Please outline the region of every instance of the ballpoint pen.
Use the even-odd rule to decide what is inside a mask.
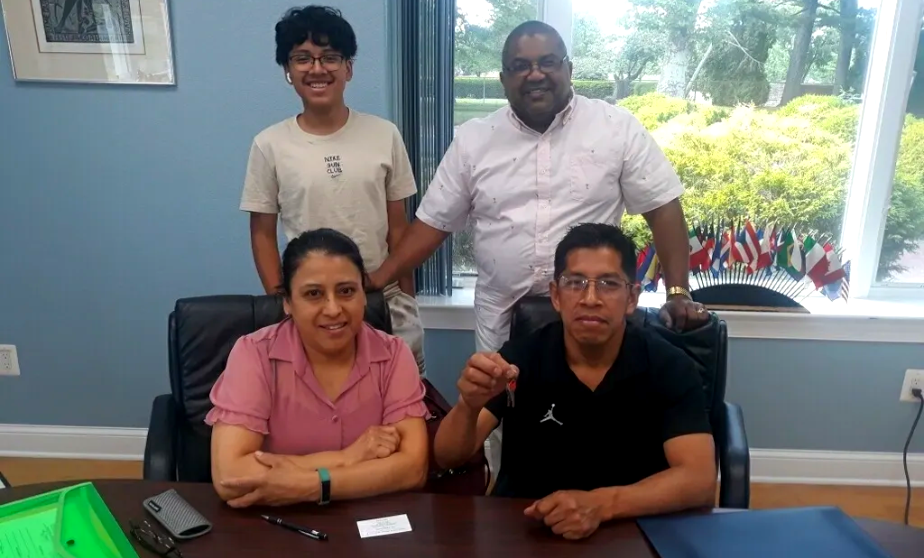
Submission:
[[[266,515],[261,515],[261,518],[270,523],[298,533],[316,540],[323,541],[328,539],[328,535],[319,531],[305,527],[303,527],[284,521],[283,519]]]

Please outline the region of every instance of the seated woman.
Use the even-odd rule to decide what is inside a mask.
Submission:
[[[288,244],[283,257],[284,305],[288,319],[241,338],[232,349],[225,370],[210,393],[214,406],[205,419],[213,428],[211,447],[213,483],[218,494],[232,506],[275,505],[365,497],[423,486],[428,465],[425,392],[413,354],[401,339],[378,331],[363,322],[366,300],[363,287],[365,272],[358,246],[346,236],[329,228],[305,232]]]

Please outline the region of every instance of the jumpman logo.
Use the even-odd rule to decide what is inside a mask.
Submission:
[[[555,418],[553,413],[555,405],[556,404],[552,403],[550,408],[547,412],[544,417],[540,422],[541,423],[551,420],[559,425],[563,426],[562,422],[561,422]]]

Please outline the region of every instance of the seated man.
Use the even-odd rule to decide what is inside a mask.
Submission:
[[[603,521],[714,505],[716,482],[715,454],[700,376],[691,358],[668,342],[626,321],[638,304],[639,288],[634,281],[636,256],[632,242],[616,227],[604,224],[585,224],[572,228],[556,248],[551,300],[562,319],[525,337],[507,342],[498,353],[477,353],[470,358],[458,381],[459,401],[440,425],[435,441],[435,459],[441,467],[450,468],[462,464],[481,447],[488,435],[504,421],[504,440],[500,470],[494,491],[495,495],[538,499],[524,511],[567,539],[579,539],[591,535]],[[505,389],[514,380],[512,397]]]

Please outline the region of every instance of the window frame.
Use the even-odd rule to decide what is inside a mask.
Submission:
[[[876,281],[887,214],[891,204],[892,188],[909,94],[914,77],[913,71],[924,14],[924,0],[883,0],[878,10],[865,83],[852,169],[849,181],[841,241],[847,260],[851,261],[851,298],[924,298],[924,284],[905,283],[893,284]]]

